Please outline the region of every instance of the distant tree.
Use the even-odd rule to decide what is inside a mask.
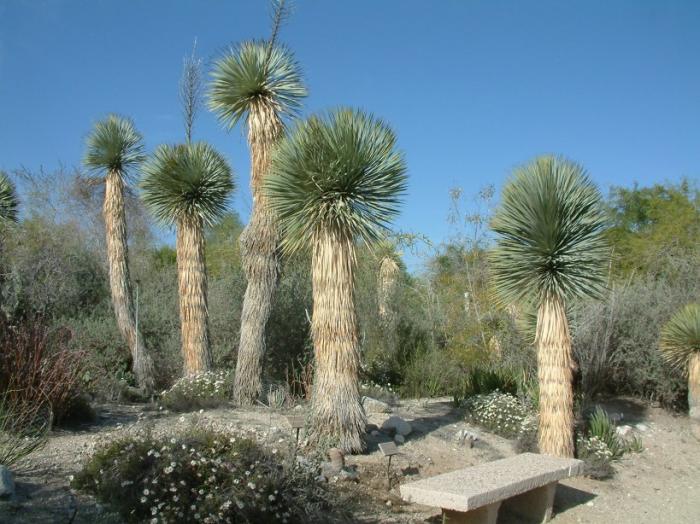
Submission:
[[[355,292],[356,242],[374,243],[381,239],[383,231],[397,213],[400,196],[406,188],[404,157],[395,149],[395,135],[385,123],[359,111],[339,110],[323,117],[313,117],[297,126],[289,138],[282,141],[274,157],[273,175],[264,183],[271,208],[277,213],[282,233],[282,246],[288,253],[310,248],[312,255],[313,307],[312,332],[315,355],[315,369],[312,400],[313,424],[317,436],[329,435],[346,451],[360,451],[364,448],[365,417],[359,396],[359,348]]]
[[[130,349],[134,374],[139,385],[149,392],[154,388],[153,363],[143,339],[136,327],[135,312],[129,266],[125,208],[125,192],[131,177],[131,170],[135,168],[144,160],[142,138],[131,120],[114,115],[110,115],[104,119],[96,123],[87,140],[87,149],[84,160],[85,166],[103,177],[105,191],[103,207],[111,295],[118,328]]]
[[[688,371],[688,394],[689,414],[696,424],[700,424],[700,304],[695,303],[687,305],[676,313],[661,330],[660,348],[665,359],[676,368]]]
[[[225,159],[209,145],[202,142],[176,146],[160,145],[144,166],[141,184],[144,203],[159,222],[176,227],[176,244],[179,287],[182,348],[185,375],[193,375],[211,369],[212,365],[208,325],[207,293],[207,278],[205,260],[205,245],[204,226],[213,224],[224,214],[229,195],[234,188],[231,169]]]
[[[274,39],[267,42],[244,42],[215,63],[209,96],[209,107],[229,129],[245,118],[251,157],[251,185],[253,205],[250,221],[240,237],[241,252],[244,272],[248,281],[243,304],[234,391],[235,401],[242,405],[251,404],[261,393],[262,360],[265,353],[265,330],[270,314],[279,271],[277,254],[278,234],[276,222],[261,188],[267,174],[273,148],[284,133],[284,118],[295,115],[307,93],[298,64],[289,50],[275,44]],[[277,19],[275,35],[281,19]]]
[[[524,302],[532,304],[538,309],[535,342],[538,354],[539,402],[540,411],[539,448],[542,453],[560,456],[574,456],[573,428],[572,344],[566,312],[566,301],[576,297],[599,295],[603,287],[608,248],[602,234],[606,223],[600,194],[581,166],[560,157],[543,156],[517,169],[503,190],[501,204],[492,221],[492,228],[498,236],[491,258],[494,287],[506,304]]]
[[[633,271],[657,273],[671,271],[674,259],[691,254],[700,254],[700,191],[686,179],[677,184],[657,184],[650,187],[640,187],[636,185],[632,188],[613,187],[608,205],[611,218],[611,227],[608,233],[611,245],[614,246],[616,270],[623,275],[630,275]]]

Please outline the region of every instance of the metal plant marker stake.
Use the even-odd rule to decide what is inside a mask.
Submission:
[[[381,443],[377,446],[384,456],[388,457],[387,470],[388,489],[391,490],[391,464],[392,456],[399,453],[397,446],[394,442],[389,442],[385,443]]]
[[[300,429],[305,426],[305,417],[302,415],[292,415],[285,417],[293,430],[295,430],[295,454],[298,447],[298,443],[299,439]]]

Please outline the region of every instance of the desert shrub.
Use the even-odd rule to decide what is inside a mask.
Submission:
[[[380,384],[373,382],[369,382],[365,381],[360,384],[360,391],[361,395],[385,402],[391,405],[395,405],[397,403],[398,397],[395,389],[391,383],[384,384]]]
[[[28,410],[36,406],[49,406],[53,423],[59,423],[70,414],[70,410],[81,393],[80,386],[84,368],[84,356],[82,352],[69,349],[68,344],[71,337],[70,331],[60,328],[51,329],[38,317],[13,325],[4,320],[0,320],[0,392],[4,392],[7,401],[14,406],[26,406]]]
[[[625,447],[624,442],[618,434],[616,428],[614,421],[610,418],[606,411],[599,406],[597,406],[588,419],[588,434],[589,438],[594,438],[604,443],[610,452],[612,460],[616,460],[622,457],[625,451]]]
[[[44,446],[47,440],[47,435],[51,425],[50,408],[47,403],[28,402],[21,400],[24,395],[14,395],[12,399],[8,393],[0,394],[0,464],[8,467],[13,465],[34,451]]]
[[[170,389],[166,390],[161,394],[160,401],[162,406],[172,411],[179,412],[191,411],[200,409],[217,407],[228,403],[232,396],[233,376],[231,372],[225,371],[208,371],[192,376],[184,377],[176,381]]]
[[[495,433],[508,438],[517,438],[523,429],[523,425],[527,422],[528,426],[525,430],[530,431],[531,420],[529,417],[532,413],[531,408],[515,396],[510,394],[495,391],[486,395],[476,395],[467,399],[464,404],[467,411],[467,416],[469,420]]]
[[[597,437],[593,436],[586,437],[578,436],[576,444],[576,454],[578,458],[584,461],[584,473],[593,478],[604,479],[613,475],[614,469],[612,464],[613,460],[613,454],[606,443]]]
[[[100,447],[83,469],[73,480],[73,487],[92,493],[101,501],[109,504],[129,522],[151,522],[155,523],[196,522],[214,523],[225,522],[333,522],[339,515],[336,497],[327,488],[314,480],[314,472],[300,468],[282,458],[276,450],[268,450],[250,439],[208,428],[188,430],[174,437],[158,437],[146,432],[126,436]]]

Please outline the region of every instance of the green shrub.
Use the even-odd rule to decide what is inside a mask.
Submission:
[[[594,438],[605,444],[611,455],[612,460],[617,460],[623,456],[625,451],[625,447],[624,442],[617,433],[615,424],[604,409],[598,405],[588,419],[588,434],[589,438]]]
[[[337,496],[314,480],[314,471],[302,469],[284,460],[275,449],[268,450],[248,438],[204,428],[190,429],[174,437],[157,437],[146,431],[126,436],[100,447],[72,483],[73,487],[93,494],[101,501],[109,504],[128,522],[174,523],[185,522],[217,523],[222,522],[333,522],[343,515],[334,502]]]
[[[9,467],[36,450],[42,448],[46,442],[51,423],[50,407],[45,403],[38,404],[34,402],[30,403],[13,399],[6,393],[0,395],[0,464]]]
[[[179,412],[191,411],[200,409],[217,407],[228,403],[231,398],[233,384],[232,373],[227,371],[210,371],[191,376],[181,378],[169,389],[161,394],[160,402],[162,406],[172,411]]]
[[[614,469],[612,465],[613,460],[613,454],[606,443],[602,440],[595,436],[583,437],[585,436],[579,436],[576,443],[576,454],[578,458],[584,461],[584,471],[587,476],[600,479],[608,478],[613,475]]]

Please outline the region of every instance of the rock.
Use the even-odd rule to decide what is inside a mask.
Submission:
[[[391,413],[392,409],[388,403],[366,396],[362,398],[362,404],[365,412],[369,414],[374,413]]]
[[[639,423],[635,425],[635,427],[636,429],[641,432],[645,432],[648,431],[649,427],[646,425],[642,423]]]
[[[402,435],[398,433],[394,436],[394,439],[395,443],[399,444],[403,444],[405,441],[405,437]]]
[[[408,435],[412,432],[412,426],[406,421],[400,417],[396,416],[390,416],[382,425],[382,430],[391,431],[393,430],[394,433],[404,436],[404,437]]]
[[[15,492],[15,485],[12,473],[6,466],[0,464],[0,498],[8,498],[6,499],[14,498]]]
[[[632,427],[628,425],[624,425],[622,426],[618,426],[616,429],[616,433],[621,436],[626,436],[632,431]]]
[[[371,432],[371,436],[376,437],[378,437],[382,434],[377,430]]]
[[[343,469],[345,465],[344,459],[344,455],[343,451],[338,448],[330,448],[327,453],[333,467],[339,470]]]
[[[372,424],[370,423],[366,425],[366,433],[370,433],[371,435],[374,431],[378,431],[379,429],[379,428],[376,424]]]

